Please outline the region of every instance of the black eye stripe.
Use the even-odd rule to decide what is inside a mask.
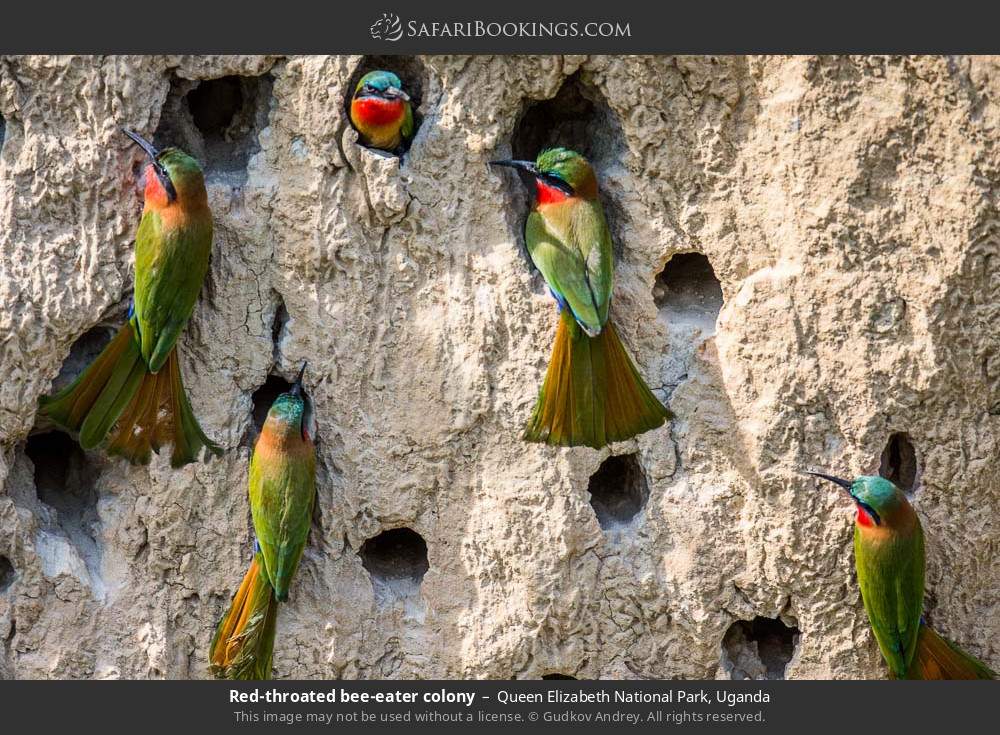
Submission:
[[[158,161],[155,164],[155,169],[157,176],[167,193],[170,200],[172,201],[176,200],[177,196],[176,190],[165,167]]]
[[[551,185],[567,194],[573,194],[574,190],[572,186],[558,175],[551,173],[543,173],[542,178]]]
[[[881,520],[880,515],[875,511],[873,507],[866,503],[862,501],[858,501],[860,506],[871,516],[876,525],[881,525]]]

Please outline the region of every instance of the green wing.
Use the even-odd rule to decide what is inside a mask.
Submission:
[[[404,117],[400,130],[401,135],[403,139],[408,140],[412,137],[414,130],[414,122],[412,110],[412,106],[408,103],[406,103]]]
[[[138,329],[142,356],[152,373],[159,371],[191,316],[208,268],[212,237],[211,215],[190,217],[183,227],[165,228],[159,214],[153,210],[143,214],[136,237],[135,262],[135,311],[134,320]]]
[[[526,243],[531,257],[551,289],[567,303],[577,321],[592,335],[599,333],[607,319],[613,283],[613,267],[611,239],[599,202],[569,201],[547,207],[544,215],[535,210],[529,215],[525,230]]]
[[[924,578],[924,549],[922,532],[918,526],[909,538],[886,539],[878,544],[863,538],[859,529],[855,528],[855,549],[857,574],[865,608],[881,651],[893,675],[900,678],[905,676],[916,647],[923,606]]]
[[[251,461],[249,481],[250,502],[255,531],[264,557],[267,572],[278,599],[283,601],[287,599],[288,589],[304,549],[310,527],[315,493],[315,456],[310,446],[306,452],[270,452],[265,456],[256,451]]]

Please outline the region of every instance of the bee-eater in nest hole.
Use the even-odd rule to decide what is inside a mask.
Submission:
[[[132,131],[124,131],[151,159],[145,173],[145,203],[135,242],[135,289],[128,320],[104,350],[73,383],[55,395],[40,399],[41,413],[68,430],[78,433],[81,446],[90,450],[108,439],[107,451],[138,464],[147,464],[152,453],[169,441],[173,446],[171,466],[178,467],[197,460],[203,447],[218,455],[222,450],[207,438],[197,421],[184,390],[176,344],[193,311],[209,265],[213,227],[202,170],[194,159],[175,147],[159,150]]]
[[[364,75],[356,86],[350,105],[350,119],[359,134],[361,142],[368,146],[394,153],[401,149],[403,142],[411,138],[414,131],[414,120],[409,96],[402,88],[402,84],[398,76],[391,72],[378,70]]]
[[[889,480],[876,476],[860,476],[852,482],[822,473],[807,472],[847,490],[856,507],[854,542],[856,572],[864,606],[881,652],[894,679],[994,679],[996,674],[983,664],[934,631],[923,619],[925,557],[923,533],[918,516],[902,491]]]
[[[304,364],[295,384],[273,402],[254,448],[249,471],[249,500],[258,547],[251,564],[226,614],[219,624],[211,644],[209,656],[213,673],[221,679],[270,679],[278,603],[287,601],[291,581],[299,564],[309,533],[315,496],[315,424],[312,405],[302,386]]]
[[[492,161],[493,165],[512,167],[529,174],[535,190],[535,203],[525,225],[525,242],[532,260],[541,273],[558,305],[560,319],[547,372],[523,438],[527,441],[563,446],[585,446],[600,448],[658,427],[673,415],[648,388],[622,344],[609,317],[614,268],[611,236],[598,195],[598,184],[593,168],[582,155],[562,147],[542,151],[535,162],[514,160]]]

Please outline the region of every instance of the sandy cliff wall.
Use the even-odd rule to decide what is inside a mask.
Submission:
[[[305,358],[319,423],[319,503],[309,546],[279,623],[274,666],[279,677],[883,677],[853,576],[850,502],[795,473],[818,466],[847,476],[882,469],[909,487],[928,534],[928,612],[933,624],[994,666],[1000,665],[1000,356],[1000,290],[997,200],[1000,81],[995,60],[959,58],[444,58],[39,58],[0,59],[0,677],[203,677],[212,629],[241,577],[253,547],[245,482],[256,420]],[[227,448],[223,459],[172,471],[165,456],[133,469],[37,424],[37,397],[76,375],[122,321],[130,298],[133,236],[139,216],[138,152],[118,130],[123,124],[181,146],[205,163],[216,226],[211,272],[181,346],[188,390],[206,432]],[[556,322],[554,306],[519,246],[527,199],[512,174],[489,170],[485,161],[557,142],[579,148],[597,165],[619,257],[613,317],[649,383],[679,416],[665,427],[607,451],[551,449],[518,440],[542,379]],[[396,69],[420,102],[421,126],[404,162],[360,148],[343,110],[350,83],[375,64]]]

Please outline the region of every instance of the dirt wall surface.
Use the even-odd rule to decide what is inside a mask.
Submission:
[[[0,677],[206,677],[208,641],[250,559],[253,544],[245,482],[256,422],[305,359],[318,422],[318,507],[308,548],[278,622],[275,677],[579,677],[860,678],[886,675],[854,582],[850,501],[795,472],[818,467],[848,476],[882,469],[911,490],[928,537],[927,617],[936,627],[995,668],[1000,665],[1000,477],[1000,291],[997,200],[1000,81],[990,58],[243,57],[36,57],[0,59],[0,667]],[[186,149],[205,164],[216,229],[211,271],[180,346],[187,387],[203,428],[227,450],[222,458],[172,471],[167,453],[140,468],[87,451],[37,420],[37,398],[74,377],[122,323],[130,299],[133,239],[140,211],[140,153],[119,131],[124,124]],[[578,148],[596,165],[618,253],[612,318],[650,385],[678,416],[662,428],[604,451],[525,445],[519,438],[543,376],[556,325],[555,306],[520,248],[527,197],[514,175],[485,165],[493,157],[528,156],[555,142]],[[419,131],[404,161],[359,147],[344,110],[353,79],[377,66],[396,70],[419,102]]]

